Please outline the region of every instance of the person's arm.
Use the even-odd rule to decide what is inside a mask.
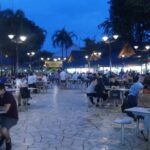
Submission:
[[[4,114],[8,112],[10,108],[11,104],[5,104],[3,108],[2,106],[0,109],[0,114]]]

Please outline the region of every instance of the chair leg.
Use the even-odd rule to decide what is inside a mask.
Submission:
[[[137,119],[136,126],[136,134],[138,137],[139,133],[139,127],[140,121],[141,120]]]
[[[121,124],[121,144],[124,144],[124,124]]]

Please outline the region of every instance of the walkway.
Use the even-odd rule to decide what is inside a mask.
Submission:
[[[33,99],[31,101],[31,105],[28,111],[24,112],[20,112],[20,119],[18,125],[12,129],[12,134],[13,150],[146,150],[146,142],[141,139],[143,138],[136,138],[134,131],[133,126],[128,126],[125,131],[126,142],[124,147],[120,143],[120,126],[116,125],[112,123],[117,116],[121,116],[120,110],[109,109],[91,108],[87,108],[86,100],[86,96],[80,91],[76,90],[60,90],[56,87],[47,93],[33,95]]]

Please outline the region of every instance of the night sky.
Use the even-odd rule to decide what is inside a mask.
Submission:
[[[43,28],[48,32],[47,37],[42,49],[49,50],[56,53],[59,56],[60,52],[58,48],[54,49],[51,42],[51,37],[58,29],[62,29],[64,26],[67,31],[71,31],[75,33],[78,37],[78,40],[74,41],[76,45],[80,46],[83,44],[82,40],[87,37],[94,38],[97,40],[101,40],[102,32],[97,28],[98,24],[104,21],[108,16],[108,6],[107,1],[109,0],[0,0],[1,8],[2,10],[8,8],[15,10],[20,9],[24,11],[26,17],[33,21],[38,25]]]

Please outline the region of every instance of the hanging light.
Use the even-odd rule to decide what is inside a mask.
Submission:
[[[23,35],[18,38],[22,41],[26,41],[27,37]]]
[[[150,46],[148,45],[145,46],[146,50],[149,50],[150,48]]]
[[[134,49],[138,49],[140,47],[136,45],[135,44]]]
[[[101,56],[101,52],[99,52],[98,55]]]
[[[58,60],[55,58],[52,60],[56,62]]]
[[[88,56],[86,54],[85,58],[88,59]]]
[[[41,57],[41,60],[44,61],[44,59],[45,58]]]
[[[9,34],[8,37],[9,39],[13,39],[15,35],[11,34]]]
[[[103,38],[102,36],[102,39],[105,43],[108,39],[108,36],[104,36]]]
[[[118,39],[119,35],[115,34],[117,35],[113,35],[113,37],[115,40]]]

